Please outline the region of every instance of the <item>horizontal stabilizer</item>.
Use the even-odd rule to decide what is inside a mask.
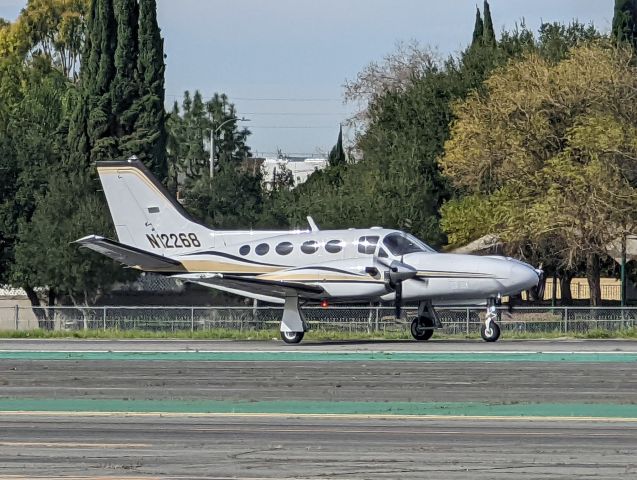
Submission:
[[[79,244],[83,247],[90,249],[108,257],[130,267],[146,271],[156,271],[177,272],[184,271],[182,264],[176,260],[162,256],[95,235],[91,235],[73,242]]]

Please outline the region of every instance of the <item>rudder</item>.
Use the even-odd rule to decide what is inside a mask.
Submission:
[[[180,250],[191,250],[212,246],[211,230],[194,220],[140,161],[131,159],[127,161],[97,162],[97,168],[117,234],[119,242],[139,248],[164,254],[176,253]]]

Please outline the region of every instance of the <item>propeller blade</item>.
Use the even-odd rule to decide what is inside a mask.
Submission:
[[[545,278],[545,272],[541,269],[541,265],[540,268],[536,269],[537,275],[538,273],[537,295],[537,299],[539,300],[543,300],[544,298],[545,289],[546,285]]]
[[[401,281],[396,284],[395,289],[395,316],[398,320],[399,319],[401,318],[402,310],[402,281]]]

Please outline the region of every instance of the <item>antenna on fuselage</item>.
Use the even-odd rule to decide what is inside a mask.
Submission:
[[[320,230],[319,228],[311,216],[308,216],[306,217],[310,227],[310,231],[312,232],[316,232]]]

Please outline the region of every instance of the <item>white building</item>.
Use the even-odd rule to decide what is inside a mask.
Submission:
[[[279,171],[283,166],[292,172],[294,180],[294,187],[306,181],[309,175],[311,175],[314,171],[322,169],[327,166],[327,158],[315,157],[317,158],[308,158],[287,156],[278,158],[270,157],[264,158],[262,164],[264,181],[268,184],[272,183],[275,171]]]

